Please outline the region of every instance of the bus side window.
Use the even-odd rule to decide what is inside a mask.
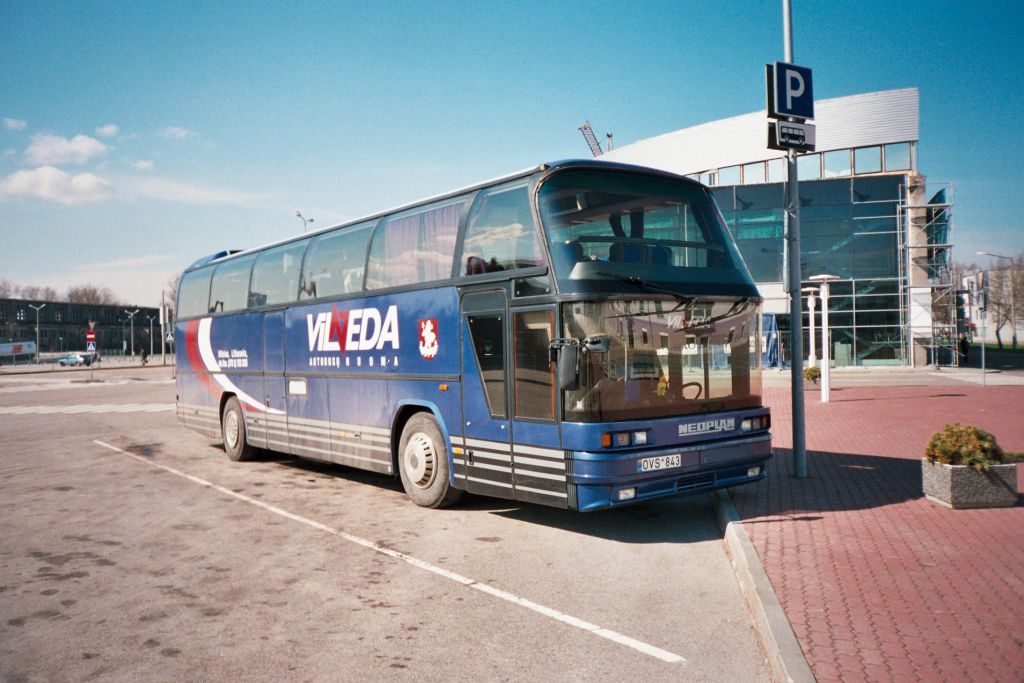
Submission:
[[[458,226],[465,203],[464,197],[456,200],[433,205],[427,208],[386,218],[374,233],[370,249],[366,282],[367,289],[375,289],[443,280],[451,277]]]
[[[247,307],[247,298],[251,268],[255,259],[254,255],[244,257],[224,262],[217,266],[212,279],[210,297],[210,312],[227,312],[241,310]]]
[[[363,276],[367,245],[374,223],[367,223],[322,235],[314,239],[306,253],[299,294],[300,300],[331,296],[337,296],[361,291],[363,287]]]
[[[249,295],[249,306],[253,307],[293,302],[298,295],[299,272],[303,254],[310,240],[305,240],[300,242],[286,245],[261,253],[258,257],[254,266]]]
[[[178,317],[183,318],[204,315],[208,313],[210,286],[213,269],[209,267],[187,273],[182,278],[177,299],[178,311]]]
[[[495,417],[506,417],[504,346],[504,327],[501,314],[486,314],[467,317],[478,366],[484,386],[487,400],[491,415]]]
[[[514,397],[516,417],[554,419],[555,409],[554,371],[548,352],[552,335],[553,313],[549,310],[539,310],[514,314],[514,332],[515,388]]]
[[[467,276],[513,269],[542,266],[544,261],[537,243],[530,205],[527,185],[520,184],[511,188],[503,188],[481,194],[476,200],[463,240],[461,275]]]

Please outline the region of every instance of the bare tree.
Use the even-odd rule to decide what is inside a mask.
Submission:
[[[179,274],[175,274],[166,281],[164,291],[165,302],[172,310],[176,310],[176,298],[180,276]]]
[[[0,298],[14,298],[17,290],[17,286],[13,282],[6,278],[0,278]]]
[[[30,300],[54,302],[60,301],[60,296],[54,288],[47,286],[24,285],[20,289],[20,298]]]
[[[72,286],[68,288],[66,298],[68,302],[82,304],[119,305],[120,301],[115,296],[112,291],[104,287],[99,287],[91,283],[87,283],[80,285]]]
[[[1024,319],[1024,269],[1024,258],[1018,255],[1015,259],[1001,264],[987,273],[988,300],[987,305],[990,320],[995,332],[998,348],[1003,349],[1001,333],[1004,326],[1011,325],[1011,338],[1014,349],[1017,344],[1016,330],[1012,329],[1015,322],[1018,326]]]

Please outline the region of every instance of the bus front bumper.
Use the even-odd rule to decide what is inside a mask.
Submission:
[[[603,453],[573,452],[571,482],[575,489],[576,507],[579,511],[590,511],[671,496],[692,494],[759,481],[767,476],[766,465],[772,454],[770,433],[765,433],[747,438],[680,448],[610,455]],[[646,464],[664,462],[663,458],[672,458],[679,455],[679,465],[645,472]]]

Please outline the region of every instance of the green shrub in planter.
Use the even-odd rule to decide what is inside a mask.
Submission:
[[[941,431],[934,434],[928,444],[924,456],[929,462],[945,464],[970,466],[979,471],[987,471],[990,466],[1002,463],[1005,458],[1003,451],[996,442],[995,437],[989,433],[974,426],[957,423],[953,423],[945,426]]]
[[[821,371],[818,367],[814,366],[808,366],[803,369],[803,375],[805,380],[813,382],[817,382],[821,375]]]

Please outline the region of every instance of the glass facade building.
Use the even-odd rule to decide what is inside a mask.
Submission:
[[[929,187],[917,169],[918,99],[916,88],[825,100],[817,102],[818,152],[798,156],[802,285],[817,286],[809,277],[825,273],[840,278],[830,285],[829,314],[832,358],[835,365],[920,365],[956,361],[947,351],[955,341],[955,327],[946,329],[945,295],[953,306],[949,261],[951,213],[947,190]],[[788,296],[783,289],[785,160],[781,152],[766,149],[766,116],[762,112],[697,126],[618,148],[601,158],[661,168],[692,177],[712,187],[714,195],[765,300],[764,311],[775,315],[781,330],[790,329]],[[804,354],[808,351],[809,311],[804,300]],[[814,329],[821,330],[821,303],[816,306]]]
[[[45,302],[30,300],[0,298],[0,340],[8,342],[35,341],[37,337],[37,313],[31,306],[46,305],[38,311],[39,353],[56,353],[86,350],[86,334],[89,330],[89,323],[93,321],[97,347],[102,355],[132,354],[129,347],[133,332],[137,352],[151,347],[150,330],[153,330],[152,346],[156,354],[161,350],[160,337],[159,308],[74,303],[53,301]],[[126,312],[126,308],[139,309],[132,322]]]

